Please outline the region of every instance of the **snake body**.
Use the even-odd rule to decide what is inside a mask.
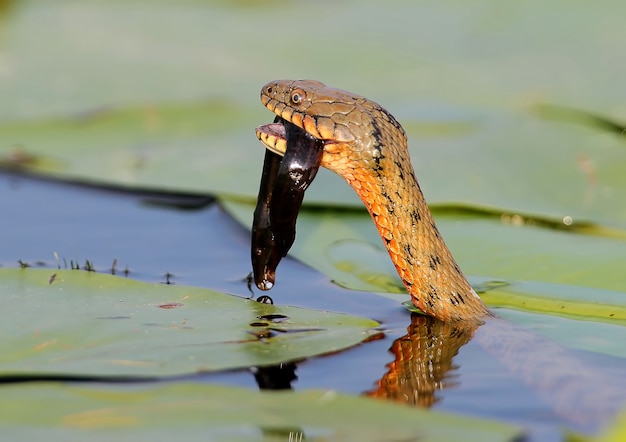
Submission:
[[[410,161],[406,133],[393,116],[378,104],[364,97],[326,86],[322,83],[310,80],[276,80],[262,87],[261,102],[278,117],[273,124],[261,126],[256,130],[257,136],[268,149],[280,155],[285,155],[293,143],[287,141],[284,124],[291,123],[324,145],[320,165],[340,175],[356,192],[367,208],[399,275],[412,299],[413,304],[426,314],[444,321],[465,321],[479,323],[491,314],[471,287],[442,238],[424,198]]]

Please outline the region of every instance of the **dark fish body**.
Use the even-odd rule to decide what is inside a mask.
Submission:
[[[266,149],[266,151],[258,197],[253,219],[251,255],[255,285],[262,290],[270,290],[274,285],[276,269],[282,257],[286,256],[295,239],[297,216],[303,201],[304,193],[315,177],[320,166],[324,145],[323,141],[314,138],[293,124],[283,121],[288,149],[283,157]],[[277,117],[276,122],[281,121]]]

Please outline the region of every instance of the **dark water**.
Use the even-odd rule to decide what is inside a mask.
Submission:
[[[592,432],[605,423],[603,417],[584,421],[562,412],[522,375],[509,367],[505,357],[486,348],[493,339],[488,326],[478,330],[476,339],[423,318],[414,318],[397,302],[373,294],[342,289],[334,285],[325,277],[289,257],[280,266],[276,286],[270,293],[276,303],[343,312],[369,317],[381,321],[386,336],[339,354],[316,358],[295,365],[295,378],[289,366],[256,374],[260,382],[282,382],[296,389],[329,388],[348,393],[381,396],[404,402],[433,404],[434,408],[474,416],[486,417],[520,425],[527,431],[530,440],[562,440],[562,427]],[[205,287],[244,297],[251,295],[245,280],[250,271],[250,233],[229,217],[219,206],[208,199],[138,194],[68,185],[0,173],[0,201],[2,209],[0,220],[0,266],[17,268],[19,259],[29,264],[50,267],[89,260],[98,271],[108,272],[116,258],[118,271],[128,268],[129,277],[151,282],[165,282],[167,273],[172,283]],[[623,361],[603,355],[571,351],[570,356],[598,369],[597,377],[625,383]],[[243,371],[191,376],[197,382],[214,382],[258,388],[258,383],[251,371]],[[396,341],[394,353],[388,351]],[[393,383],[399,377],[405,383]]]

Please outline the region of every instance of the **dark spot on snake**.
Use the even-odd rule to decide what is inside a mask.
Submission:
[[[465,304],[465,302],[463,297],[461,294],[453,292],[451,292],[450,295],[450,302],[455,306],[456,306],[462,303]]]
[[[429,265],[432,270],[435,270],[437,266],[441,264],[441,260],[440,260],[439,256],[434,255],[430,255],[429,261]]]
[[[411,248],[410,244],[404,244],[402,247],[404,251],[410,258],[414,258],[414,256],[412,252],[412,246]]]
[[[461,302],[461,303],[465,304],[464,297],[462,295],[458,294],[457,295],[458,297]]]
[[[410,170],[410,174],[413,181],[415,181],[417,188],[421,190],[418,183],[417,178],[416,178],[414,170]]]
[[[404,180],[405,177],[404,172],[404,166],[398,159],[394,160],[394,163],[397,167],[398,171],[398,175],[401,180]]]
[[[380,147],[384,144],[383,135],[375,121],[372,123],[373,129],[371,134],[375,141],[374,146],[371,154],[375,164],[373,168],[376,173],[380,176],[380,172],[382,171],[382,167],[379,162],[384,158]]]
[[[372,155],[373,158],[375,163],[375,169],[379,169],[383,167],[380,166],[381,159],[382,161],[385,157],[382,153],[380,147],[377,146],[373,148]]]
[[[434,222],[435,221],[431,222],[431,226],[432,230],[437,238],[439,238],[441,237],[439,232]]]
[[[421,220],[421,216],[417,207],[410,213],[410,218],[411,216],[413,226],[416,226]]]
[[[456,300],[455,293],[453,292],[451,292],[449,299],[451,304],[454,306],[458,306],[459,305],[459,301],[457,298]]]
[[[431,295],[431,299],[432,298],[440,299],[440,297],[436,289],[430,283],[429,286],[429,294]]]
[[[395,206],[395,202],[391,196],[384,190],[382,190],[381,193],[386,199],[388,202],[388,203],[387,207],[390,214],[393,214]]]
[[[403,134],[405,134],[404,130],[398,121],[385,109],[380,106],[381,105],[374,104],[373,109],[377,110],[383,118],[385,120],[388,122]]]

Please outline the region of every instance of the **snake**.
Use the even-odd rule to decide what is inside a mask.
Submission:
[[[253,226],[252,257],[255,282],[260,289],[267,290],[273,286],[276,268],[281,257],[286,255],[294,239],[296,218],[305,191],[314,178],[319,167],[324,167],[338,174],[353,188],[368,210],[395,267],[414,305],[429,318],[416,319],[413,315],[408,335],[398,340],[391,349],[397,358],[375,390],[367,395],[413,400],[417,404],[430,405],[434,399],[433,391],[444,386],[451,359],[461,346],[476,336],[481,345],[537,391],[561,415],[576,422],[602,422],[622,406],[626,392],[619,382],[599,377],[597,369],[546,338],[497,317],[487,308],[473,289],[457,264],[436,225],[417,180],[410,158],[406,133],[398,121],[380,105],[362,96],[330,87],[313,80],[277,80],[263,86],[260,99],[263,105],[275,114],[274,122],[256,128],[256,136],[266,148],[264,171]],[[434,341],[441,343],[441,348],[431,349]],[[424,353],[421,348],[433,350]]]
[[[280,156],[291,155],[292,146],[299,150],[306,138],[322,149],[318,164],[336,173],[352,187],[367,208],[394,265],[414,305],[425,314],[444,321],[460,321],[479,324],[492,314],[473,289],[446,245],[423,195],[410,160],[406,133],[398,121],[378,103],[356,94],[327,86],[319,81],[309,80],[275,80],[262,87],[260,97],[262,104],[276,115],[274,123],[258,126],[256,135],[269,151]],[[255,274],[255,280],[259,288],[265,289],[262,276],[257,279]],[[281,237],[280,229],[276,228],[270,236]]]

